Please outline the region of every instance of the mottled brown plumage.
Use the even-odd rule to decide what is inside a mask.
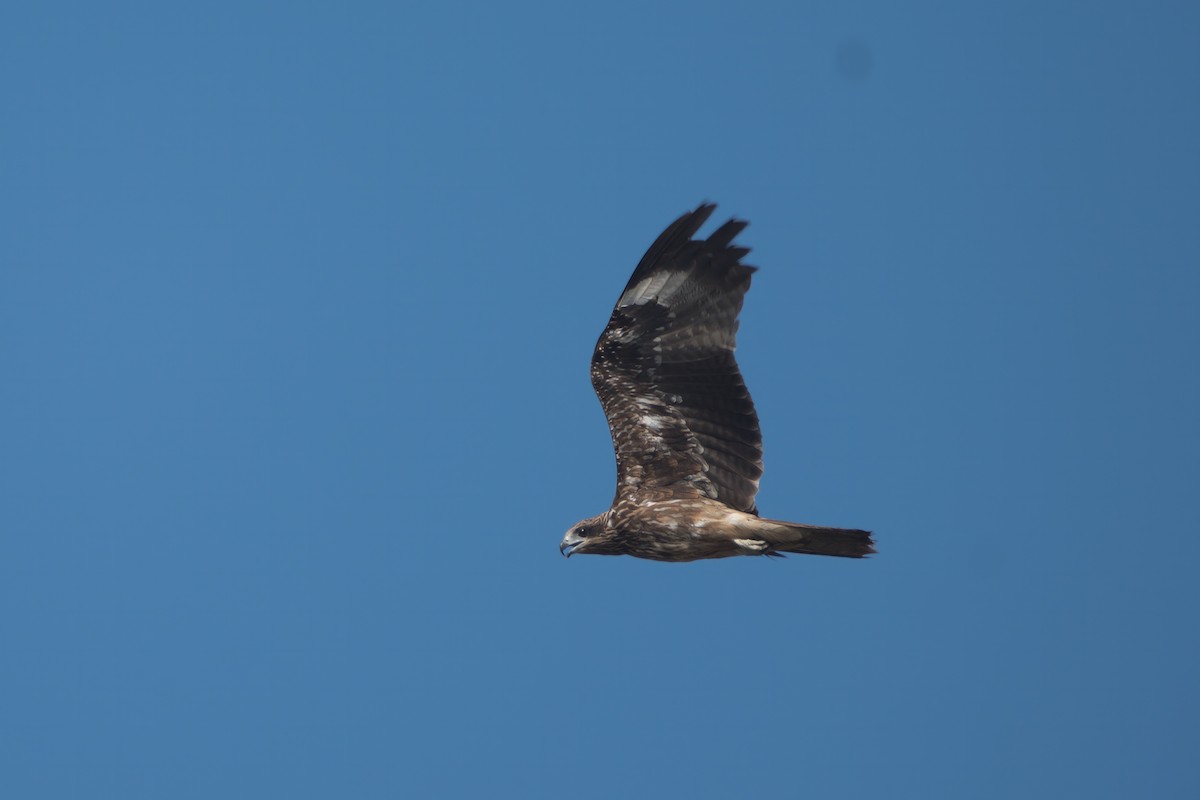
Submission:
[[[858,557],[874,552],[869,532],[807,525],[759,518],[754,500],[763,470],[761,434],[755,410],[734,358],[738,317],[755,268],[740,262],[750,250],[731,244],[747,223],[730,219],[705,240],[692,239],[716,207],[704,204],[679,218],[659,236],[638,265],[618,301],[593,353],[591,380],[608,420],[617,460],[617,492],[610,510],[572,526],[559,546],[563,553],[624,554],[664,561],[684,561],[740,555],[779,555],[785,552]]]

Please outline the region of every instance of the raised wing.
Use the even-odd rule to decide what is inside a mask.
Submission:
[[[681,497],[707,496],[739,510],[756,514],[755,497],[762,472],[761,434],[756,413],[733,356],[738,317],[754,268],[739,262],[750,250],[730,244],[747,223],[731,219],[705,240],[691,239],[716,207],[705,204],[677,219],[652,245],[636,268],[595,348],[591,366],[592,383],[605,411],[616,452],[618,474],[617,499],[639,490],[658,490],[655,495]]]

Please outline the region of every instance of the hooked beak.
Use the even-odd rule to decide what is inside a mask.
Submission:
[[[560,543],[560,551],[564,557],[569,558],[573,552],[577,551],[584,542],[584,538],[573,532],[569,532]]]

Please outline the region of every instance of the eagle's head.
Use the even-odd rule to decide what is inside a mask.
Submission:
[[[560,552],[567,557],[577,553],[609,555],[618,555],[623,552],[615,540],[615,533],[607,527],[607,512],[592,518],[586,519],[574,525],[567,531],[560,544]]]

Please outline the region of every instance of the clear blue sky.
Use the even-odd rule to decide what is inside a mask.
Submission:
[[[1200,794],[1198,569],[1200,477],[1200,13],[1194,3],[838,2],[760,4],[8,3],[0,15],[0,791],[13,798],[758,797],[1193,798]],[[767,468],[759,505],[770,516],[876,530],[880,555],[866,562],[798,557],[673,565],[558,554],[566,527],[607,507],[614,487],[610,441],[586,374],[591,348],[637,258],[668,221],[705,199],[752,223],[742,237],[760,269],[744,311],[738,355],[764,424]]]

